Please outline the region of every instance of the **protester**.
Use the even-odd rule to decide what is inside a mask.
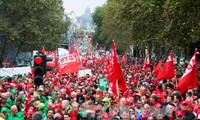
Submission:
[[[102,79],[109,82],[111,72],[107,70],[102,62],[100,63],[91,62],[87,65],[92,73],[79,77],[78,73],[67,73],[59,76],[55,70],[47,72],[44,77],[43,85],[39,86],[34,86],[33,78],[31,73],[26,75],[17,75],[6,77],[1,79],[0,84],[0,119],[11,120],[85,120],[121,120],[119,119],[128,120],[192,120],[200,117],[200,91],[199,87],[194,88],[190,88],[181,94],[177,88],[177,82],[180,81],[184,68],[178,66],[173,69],[177,71],[177,75],[172,78],[169,78],[160,80],[156,80],[156,76],[150,66],[145,70],[143,68],[141,64],[123,63],[121,66],[125,84],[126,91],[120,86],[122,83],[116,86],[117,90],[113,90],[113,86],[111,83],[107,86],[103,83],[99,83]]]

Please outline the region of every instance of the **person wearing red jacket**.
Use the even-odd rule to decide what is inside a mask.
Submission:
[[[71,116],[71,120],[77,120],[79,109],[79,104],[77,102],[73,102],[72,104],[72,108],[69,112],[70,116]]]

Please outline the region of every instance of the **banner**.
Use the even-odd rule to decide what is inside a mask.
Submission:
[[[58,48],[57,51],[59,59],[62,57],[67,56],[69,55],[69,51],[63,48]]]
[[[99,79],[99,83],[98,88],[101,90],[107,90],[105,89],[109,87],[109,85],[108,80],[106,79]]]
[[[21,75],[31,73],[31,67],[14,67],[12,68],[0,68],[0,76],[12,76],[18,74],[23,74]]]
[[[56,51],[54,51],[50,53],[45,54],[48,56],[46,57],[52,57],[54,59],[52,61],[48,61],[47,64],[48,66],[55,67],[56,65]]]
[[[60,71],[60,75],[62,75],[68,73],[78,72],[78,69],[82,68],[82,67],[81,63],[80,58],[77,52],[73,53],[72,53],[68,55],[64,56],[59,59],[58,64]]]

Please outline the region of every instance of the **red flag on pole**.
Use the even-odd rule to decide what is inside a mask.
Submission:
[[[175,75],[174,66],[174,62],[173,58],[172,51],[171,51],[166,63],[165,64],[163,68],[158,75],[156,79],[157,80],[161,80],[170,79],[174,77]]]
[[[40,52],[44,54],[46,54],[47,53],[44,48],[43,46]]]
[[[185,72],[181,78],[177,86],[177,90],[178,90],[180,95],[184,92],[188,90],[188,89],[197,88],[198,86],[197,69],[198,71],[197,56],[197,50],[195,50],[195,52],[188,65],[185,71]]]
[[[29,103],[31,100],[31,96],[28,91],[28,85],[26,84],[24,89],[25,89],[26,100],[25,109],[26,114],[27,113],[30,106]]]
[[[147,69],[150,65],[150,61],[149,56],[146,56],[144,62],[143,71],[146,71]]]
[[[111,62],[112,72],[113,72],[110,77],[113,79],[110,81],[110,80],[108,81],[113,83],[111,84],[113,85],[112,88],[113,92],[117,91],[118,92],[117,90],[118,88],[122,90],[124,93],[126,90],[126,85],[122,72],[119,62],[118,57],[117,59],[117,54],[115,42],[113,40],[112,45],[112,64]]]
[[[125,53],[122,58],[121,61],[121,63],[126,63],[127,61],[127,57],[126,53]]]
[[[162,59],[161,59],[156,67],[153,72],[153,75],[157,76],[159,73],[161,69],[162,65]]]

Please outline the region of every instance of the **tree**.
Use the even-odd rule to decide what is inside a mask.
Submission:
[[[184,51],[185,55],[188,56],[188,49],[191,45],[195,44],[200,43],[199,35],[200,29],[199,30],[200,21],[199,23],[200,15],[200,9],[198,9],[200,5],[200,1],[190,0],[186,0],[182,1],[180,0],[176,1],[170,0],[134,0],[108,0],[107,4],[101,8],[102,13],[101,16],[101,22],[99,22],[100,25],[96,28],[98,35],[98,39],[102,38],[102,44],[108,44],[114,39],[117,41],[119,48],[124,51],[127,51],[128,47],[127,46],[133,45],[136,50],[140,49],[144,54],[144,49],[147,47],[150,53],[155,53],[159,59],[162,55],[166,56],[169,50],[173,50],[177,55]],[[93,21],[96,23],[98,21]]]
[[[13,49],[17,50],[16,54],[21,50],[27,51],[32,50],[38,50],[42,48],[42,46],[45,46],[48,50],[52,50],[54,49],[61,44],[62,40],[62,34],[64,34],[67,30],[69,23],[68,21],[65,21],[64,16],[64,10],[62,6],[62,0],[36,0],[38,1],[32,0],[21,0],[17,1],[9,0],[1,0],[0,3],[0,33],[3,34],[4,40],[4,42],[0,47],[4,49],[0,49],[0,63],[2,63],[3,56],[5,56],[5,49]]]

